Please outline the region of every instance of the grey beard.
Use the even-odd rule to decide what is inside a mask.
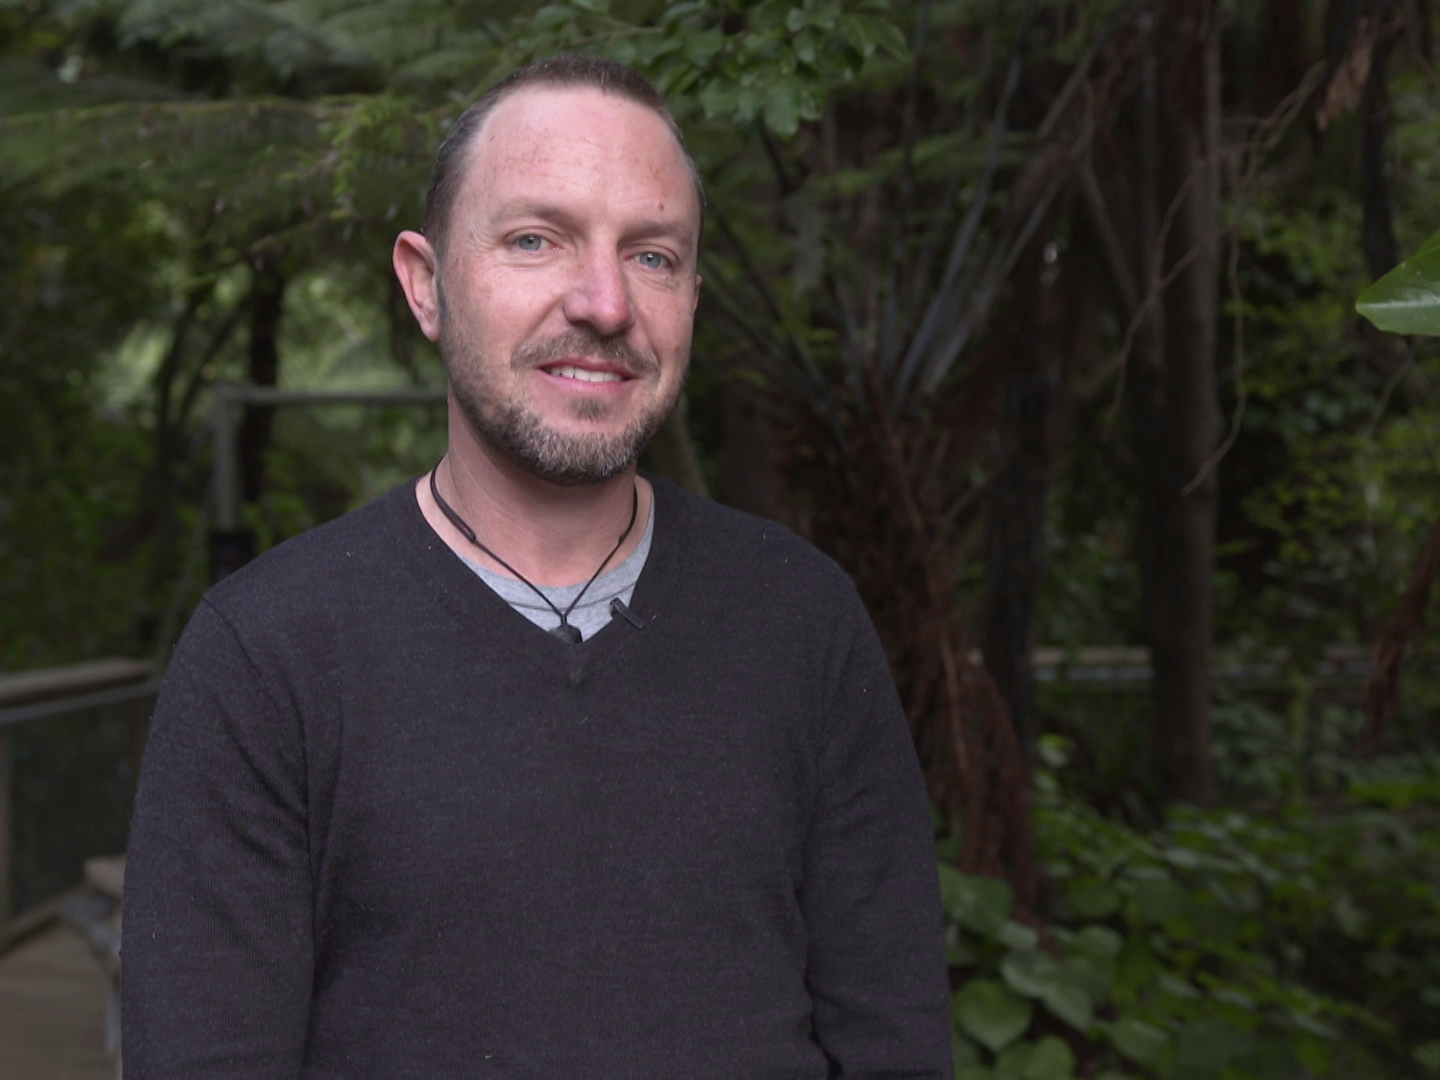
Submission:
[[[447,333],[442,317],[441,348],[452,392],[471,428],[508,459],[541,480],[561,486],[581,486],[607,481],[631,468],[677,404],[683,379],[672,396],[637,417],[623,432],[613,436],[594,434],[568,435],[546,426],[534,412],[517,402],[498,402],[482,369],[469,350]],[[511,362],[516,371],[532,370],[551,359],[581,352],[624,364],[631,372],[642,376],[659,368],[654,358],[641,356],[624,343],[574,330],[552,341],[520,347]],[[577,403],[576,417],[596,420],[605,413],[602,403]]]
[[[654,410],[639,417],[617,436],[566,435],[545,426],[533,412],[515,403],[492,407],[471,387],[451,378],[451,389],[461,409],[474,430],[512,462],[542,480],[561,486],[581,486],[605,481],[623,473],[637,463],[639,455],[667,419],[671,408]]]

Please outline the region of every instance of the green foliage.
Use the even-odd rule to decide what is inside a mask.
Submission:
[[[772,0],[696,0],[667,4],[577,0],[540,7],[515,43],[520,59],[561,51],[599,51],[648,73],[684,114],[688,103],[698,103],[706,120],[748,126],[760,121],[781,137],[793,136],[801,122],[818,120],[826,93],[834,84],[854,80],[872,59],[905,57],[908,46],[887,5],[877,0],[804,0],[799,4]]]
[[[862,0],[575,0],[557,4],[415,0],[102,0],[56,3],[0,2],[0,275],[10,301],[0,312],[0,668],[154,650],[203,587],[204,410],[213,381],[245,375],[244,303],[257,257],[275,258],[288,280],[281,344],[287,386],[381,385],[438,380],[439,360],[410,330],[383,263],[395,229],[417,222],[433,149],[446,126],[487,82],[527,58],[560,49],[595,50],[640,66],[671,96],[717,210],[691,388],[708,396],[712,463],[723,427],[713,404],[731,369],[779,342],[822,370],[881,348],[880,320],[848,326],[846,318],[926,295],[886,270],[916,266],[971,208],[996,222],[1030,137],[1014,133],[1000,143],[997,186],[981,201],[994,89],[1026,7],[992,0],[936,2],[921,74],[923,124],[908,152],[900,138],[915,7]],[[1356,712],[1335,705],[1277,709],[1249,696],[1221,694],[1213,743],[1228,807],[1147,818],[1142,708],[1049,685],[1043,700],[1086,752],[1084,775],[1050,742],[1034,799],[1049,905],[1044,928],[1016,921],[1009,887],[941,867],[951,965],[965,975],[954,1001],[956,1071],[965,1080],[1150,1077],[1238,1080],[1319,1076],[1396,1080],[1440,1073],[1440,921],[1436,817],[1440,780],[1432,732],[1440,691],[1422,670],[1408,677],[1396,733],[1408,752],[1368,763],[1351,758]],[[1294,701],[1326,644],[1368,641],[1408,571],[1440,490],[1439,352],[1428,342],[1390,343],[1360,330],[1350,301],[1366,278],[1349,140],[1335,134],[1321,155],[1285,162],[1303,182],[1273,178],[1226,209],[1239,241],[1240,344],[1225,338],[1227,405],[1244,420],[1223,469],[1217,637],[1243,660],[1285,648]],[[1103,379],[1088,395],[1073,386],[1074,423],[1056,464],[1040,642],[1075,646],[1135,641],[1139,614],[1130,459]],[[245,511],[265,546],[336,514],[426,467],[443,445],[439,416],[346,410],[279,416],[264,496]],[[1415,77],[1394,86],[1397,235],[1412,250],[1440,217],[1440,123],[1430,85]],[[1117,3],[1041,4],[1064,30],[1026,55],[1034,64],[1072,64]],[[1381,324],[1418,309],[1385,278],[1366,299]],[[163,358],[178,355],[170,429],[159,422]],[[1096,351],[1113,360],[1126,328],[1102,315]],[[984,416],[954,422],[959,441],[989,445]],[[986,452],[955,451],[955,469],[986,476]],[[909,217],[888,211],[904,183],[922,193]],[[1429,243],[1408,268],[1440,273]],[[1058,259],[1073,241],[1062,222],[1052,232]]]
[[[1065,789],[1067,746],[1049,737],[1041,750],[1049,765],[1036,776],[1037,839],[1053,900],[1053,921],[1039,933],[1012,922],[1009,888],[940,866],[951,962],[963,975],[955,1000],[957,1070],[974,1080],[1012,1076],[1143,1075],[1190,1080],[1291,1080],[1302,1065],[1315,1076],[1418,1077],[1435,1051],[1424,1040],[1440,989],[1440,758],[1394,760],[1353,769],[1343,803],[1322,815],[1302,805],[1266,816],[1229,809],[1176,811],[1159,829],[1143,833],[1106,819]],[[1399,798],[1417,815],[1404,821],[1370,807]]]
[[[1435,234],[1415,254],[1384,276],[1363,293],[1356,305],[1357,310],[1380,329],[1389,332],[1433,337],[1440,336],[1440,234]]]

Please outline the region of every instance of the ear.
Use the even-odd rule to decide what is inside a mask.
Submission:
[[[694,286],[694,299],[692,305],[692,315],[698,308],[698,304],[700,297],[700,292],[703,280],[697,272],[695,277]]]
[[[425,336],[433,342],[439,340],[440,328],[438,286],[439,261],[429,241],[420,233],[406,230],[398,235],[392,253],[392,264],[411,311]]]

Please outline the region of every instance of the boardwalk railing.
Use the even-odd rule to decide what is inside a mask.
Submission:
[[[0,954],[11,944],[57,917],[64,895],[33,905],[25,912],[16,912],[13,907],[14,855],[13,847],[15,798],[14,735],[20,725],[120,705],[130,705],[132,776],[137,774],[152,705],[159,683],[154,663],[128,659],[107,659],[24,673],[0,675]]]
[[[1071,651],[1044,647],[1034,650],[1032,664],[1037,682],[1064,682],[1098,690],[1142,690],[1154,677],[1149,649],[1142,647],[1087,647]],[[1288,693],[1294,690],[1296,666],[1287,650],[1277,650],[1262,658],[1237,661],[1218,656],[1210,674],[1213,682],[1233,690],[1260,693]],[[1362,689],[1371,669],[1371,651],[1367,646],[1333,645],[1324,647],[1317,661],[1307,670],[1305,682],[1309,691],[1316,694],[1350,696]]]

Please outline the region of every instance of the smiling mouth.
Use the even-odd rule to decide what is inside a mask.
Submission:
[[[561,364],[543,368],[546,373],[555,376],[590,383],[608,383],[625,381],[626,377],[616,372],[596,370]]]

